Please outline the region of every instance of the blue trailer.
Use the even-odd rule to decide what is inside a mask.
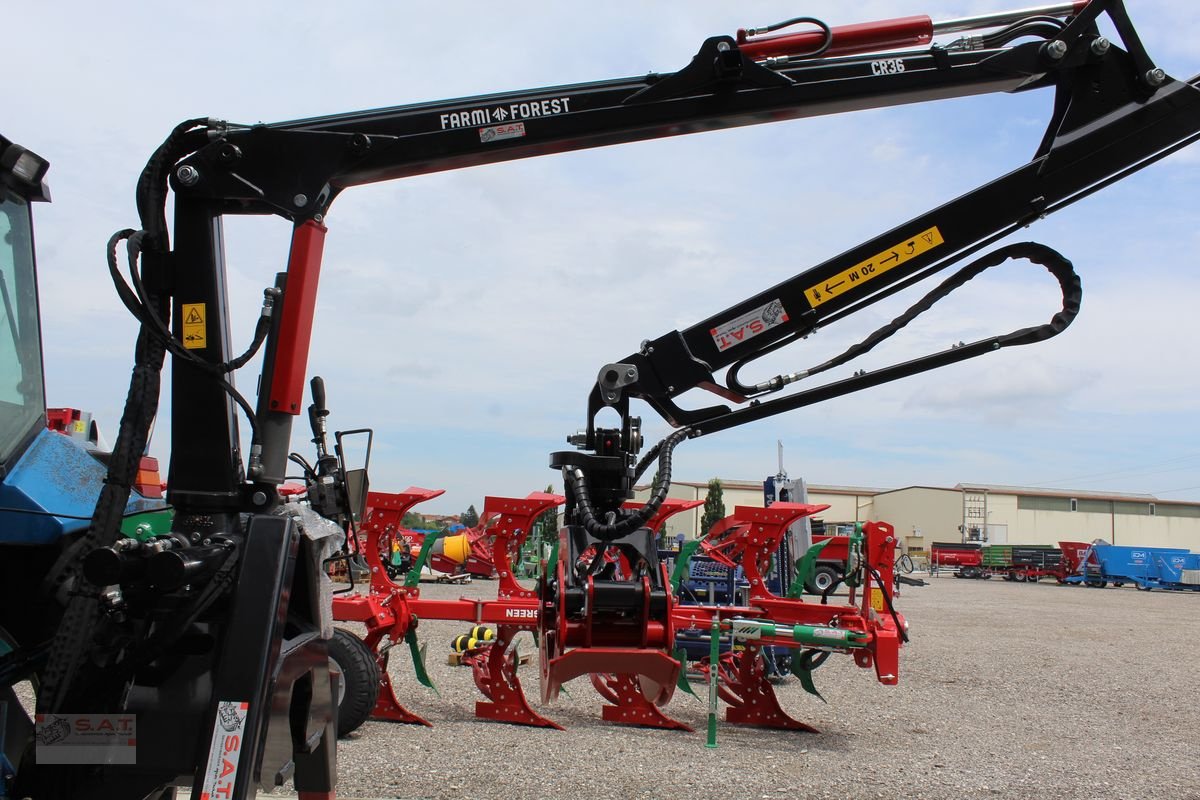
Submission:
[[[1101,586],[1109,582],[1119,586],[1125,583],[1133,583],[1138,590],[1148,591],[1154,589],[1181,591],[1200,591],[1200,555],[1181,548],[1174,548],[1112,545],[1096,541],[1089,550],[1096,558],[1083,560],[1090,567],[1084,574],[1068,577],[1067,582]]]

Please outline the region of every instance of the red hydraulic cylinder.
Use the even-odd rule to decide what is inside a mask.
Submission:
[[[1090,0],[1074,0],[1066,3],[936,22],[923,15],[831,27],[829,47],[819,54],[823,57],[854,54],[931,44],[934,35],[959,31],[977,30],[1007,25],[1028,17],[1043,16],[1064,17],[1080,13],[1088,4]],[[826,32],[816,27],[792,33],[760,36],[742,28],[736,33],[740,51],[750,58],[758,60],[774,57],[794,56],[801,57],[819,52],[826,39]]]
[[[296,226],[293,233],[275,360],[269,395],[270,410],[296,415],[300,413],[303,397],[304,382],[312,333],[312,327],[326,227],[310,219]]]
[[[929,44],[933,36],[933,23],[930,17],[921,15],[866,23],[859,23],[831,28],[832,39],[829,47],[821,56],[844,55],[898,47],[905,47]],[[756,60],[781,56],[799,56],[817,51],[825,40],[825,31],[816,29],[751,39],[746,29],[737,31],[737,41],[742,54]]]

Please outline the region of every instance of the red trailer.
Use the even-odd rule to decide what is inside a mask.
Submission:
[[[1089,569],[1097,575],[1101,572],[1099,561],[1093,549],[1093,544],[1086,542],[1078,542],[1060,541],[1059,546],[1062,552],[1061,574],[1055,576],[1060,584],[1065,583],[1068,577],[1078,575],[1085,575],[1086,583],[1086,573]]]
[[[812,545],[828,542],[821,551],[815,565],[812,577],[806,587],[807,591],[812,594],[821,595],[832,586],[836,587],[843,579],[846,573],[849,554],[849,535],[827,535],[813,534]]]
[[[979,543],[943,542],[934,542],[931,548],[930,556],[931,574],[944,570],[950,571],[956,578],[978,578],[986,574],[982,564],[982,547]]]

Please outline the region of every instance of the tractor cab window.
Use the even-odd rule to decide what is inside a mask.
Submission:
[[[24,199],[0,187],[0,470],[7,468],[31,436],[44,422],[44,391],[30,207]]]

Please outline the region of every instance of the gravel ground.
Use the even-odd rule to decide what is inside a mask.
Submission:
[[[705,706],[678,692],[666,712],[697,729],[691,733],[614,726],[599,720],[600,699],[582,678],[568,685],[571,694],[542,711],[565,727],[565,732],[520,727],[474,719],[476,691],[468,669],[446,665],[449,641],[469,625],[423,620],[421,631],[439,696],[415,683],[406,655],[393,658],[391,673],[401,702],[433,723],[433,728],[370,721],[339,746],[339,798],[454,798],[493,795],[532,798],[946,798],[1005,797],[1114,798],[1200,798],[1200,723],[1194,703],[1200,636],[1200,594],[1036,585],[937,577],[927,587],[905,588],[898,605],[910,621],[912,641],[901,653],[900,686],[885,687],[846,657],[831,658],[814,676],[827,704],[805,693],[793,677],[775,685],[781,704],[791,715],[815,726],[821,733],[798,733],[720,725],[717,749],[705,748]],[[494,583],[479,581],[465,587],[422,584],[423,597],[494,596]],[[532,703],[538,695],[536,659],[521,672]]]

